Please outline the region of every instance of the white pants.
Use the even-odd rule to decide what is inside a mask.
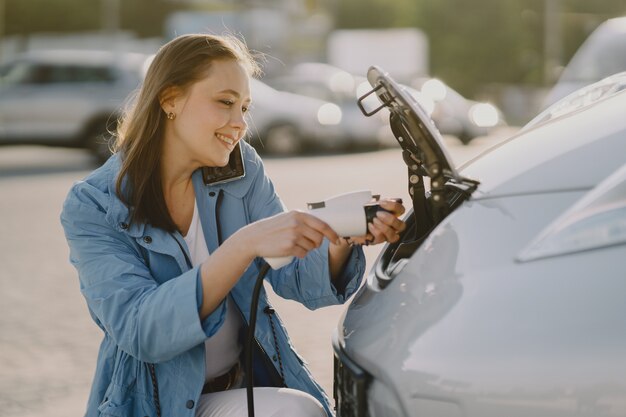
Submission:
[[[327,417],[324,409],[320,402],[309,394],[301,391],[286,388],[259,387],[254,389],[254,399],[255,417]],[[246,388],[225,391],[206,394],[201,396],[196,412],[196,417],[248,417]]]

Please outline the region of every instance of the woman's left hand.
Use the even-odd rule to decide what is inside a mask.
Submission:
[[[398,218],[398,217],[405,213],[405,209],[401,202],[391,199],[382,199],[378,202],[381,207],[390,212],[382,211],[378,212],[372,223],[367,224],[369,233],[365,236],[355,237],[351,237],[350,240],[352,243],[366,245],[373,244],[377,244],[385,242],[394,243],[398,241],[401,233],[405,230],[407,224]]]

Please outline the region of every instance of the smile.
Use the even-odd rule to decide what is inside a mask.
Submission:
[[[230,137],[217,133],[214,135],[221,141],[229,145],[234,145],[236,141]]]

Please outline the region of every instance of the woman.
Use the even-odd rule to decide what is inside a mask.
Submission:
[[[294,210],[286,213],[254,150],[241,140],[246,132],[245,113],[250,105],[249,78],[259,71],[245,46],[235,38],[200,35],[181,36],[162,47],[151,64],[135,104],[120,126],[115,155],[87,178],[73,186],[64,205],[61,219],[71,252],[70,257],[79,274],[81,289],[93,318],[104,332],[86,416],[195,416],[246,415],[246,405],[240,357],[252,290],[263,258],[293,256],[297,259],[266,277],[278,295],[299,301],[310,309],[344,302],[358,287],[365,266],[361,248],[347,244],[329,226],[315,217]],[[292,348],[285,331],[262,292],[256,333],[257,345],[254,362],[256,415],[295,415],[316,416],[331,415],[328,400]],[[206,184],[202,167],[224,167],[240,146],[246,175],[228,183]],[[390,213],[381,213],[369,228],[372,242],[396,241],[405,224]],[[400,204],[388,200],[382,205],[399,216],[405,210]]]

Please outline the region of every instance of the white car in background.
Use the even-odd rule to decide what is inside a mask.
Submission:
[[[443,134],[456,136],[465,144],[469,143],[473,138],[490,134],[493,130],[506,124],[503,114],[494,104],[486,102],[480,102],[468,99],[437,78],[417,78],[411,82],[411,86],[421,93],[421,102],[434,122],[439,131]]]
[[[385,245],[364,283],[343,315],[333,339],[335,355],[335,397],[338,417],[626,417],[626,76],[626,72],[563,99],[514,136],[498,144],[458,169],[450,160],[440,135],[418,102],[381,69],[374,67],[367,74],[373,89],[391,113],[391,127],[403,151],[408,169],[413,208],[405,217],[407,228],[398,243]]]
[[[340,127],[342,116],[341,110],[336,104],[302,95],[276,90],[260,80],[252,79],[250,87],[251,91],[252,104],[248,114],[248,130],[247,141],[261,153],[286,156],[299,154],[311,150],[335,150],[344,149],[347,145],[347,141]]]
[[[147,55],[135,53],[87,50],[40,50],[21,54],[0,68],[0,144],[35,144],[55,146],[76,146],[91,149],[101,162],[110,156],[109,146],[110,132],[115,131],[117,120],[130,93],[137,88],[145,73]]]
[[[293,66],[288,73],[267,80],[268,84],[280,90],[311,97],[336,105],[339,110],[338,125],[343,145],[353,149],[373,149],[396,143],[389,131],[388,113],[382,111],[377,117],[369,118],[364,117],[357,104],[357,99],[368,90],[367,80],[363,77],[356,76],[336,67],[324,63],[314,62],[305,62]]]

